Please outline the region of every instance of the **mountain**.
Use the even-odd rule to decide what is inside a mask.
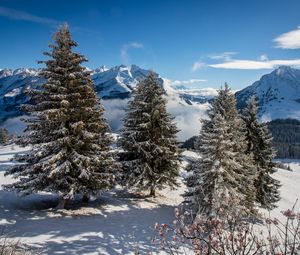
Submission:
[[[35,88],[41,84],[42,80],[38,75],[38,70],[32,69],[20,68],[15,70],[7,69],[0,70],[0,122],[7,118],[16,116],[20,115],[19,108],[20,104],[24,103],[27,99],[24,92],[27,88],[31,87]]]
[[[20,105],[26,103],[28,99],[25,94],[25,90],[29,88],[39,88],[44,81],[44,79],[39,76],[39,69],[32,69],[20,68],[15,70],[7,69],[0,70],[0,122],[13,117],[21,115],[19,108]],[[130,97],[132,90],[138,82],[146,77],[149,71],[141,68],[135,65],[127,66],[121,65],[109,69],[103,66],[94,70],[91,70],[93,79],[95,84],[95,89],[99,97],[103,99],[116,99],[114,98],[122,99]],[[159,78],[160,83],[163,84],[163,80]]]
[[[109,69],[104,66],[96,69],[92,73],[92,79],[94,80],[95,86],[96,91],[100,98],[105,99],[112,99],[117,98],[121,99],[130,97],[132,90],[140,80],[144,79],[148,75],[149,71],[141,68],[135,65],[128,66],[123,65],[117,66]],[[163,84],[163,79],[159,78],[161,85]]]
[[[103,66],[91,71],[92,76],[98,96],[103,99],[102,103],[105,109],[105,117],[108,121],[113,132],[118,132],[122,126],[128,100],[131,97],[132,91],[139,81],[145,78],[149,71],[141,68],[135,65],[127,66],[122,65],[111,68]],[[39,75],[39,70],[35,69],[20,69],[13,70],[5,69],[0,71],[0,127],[6,127],[11,133],[20,134],[26,127],[24,122],[19,119],[22,114],[19,109],[21,104],[28,102],[25,92],[26,88],[39,88],[44,81]],[[212,98],[215,91],[214,89],[207,89],[191,90],[182,86],[181,89],[174,88],[171,81],[158,77],[160,83],[166,93],[168,103],[167,104],[168,110],[174,117],[180,131],[178,135],[179,140],[183,141],[192,136],[199,133],[200,126],[199,119],[206,115],[206,111],[209,106],[208,101]]]
[[[212,88],[194,89],[188,89],[183,86],[177,86],[175,89],[180,98],[184,100],[187,104],[191,105],[196,103],[201,104],[208,102],[212,102],[211,101],[218,93],[217,89]]]
[[[300,70],[287,67],[280,67],[269,74],[264,75],[260,80],[242,90],[236,92],[238,107],[243,108],[248,100],[252,95],[256,95],[259,101],[260,110],[259,114],[264,121],[280,118],[292,118],[300,120]],[[97,93],[100,98],[104,99],[102,102],[106,110],[105,115],[114,132],[118,131],[122,127],[122,123],[127,105],[128,99],[131,95],[133,89],[140,80],[144,79],[150,70],[143,69],[135,65],[127,66],[122,65],[111,68],[103,66],[91,71]],[[198,134],[200,128],[199,119],[206,117],[206,110],[210,107],[210,102],[217,94],[217,90],[211,88],[195,89],[191,89],[182,84],[178,84],[172,87],[172,81],[161,78],[157,74],[160,82],[166,92],[168,102],[167,106],[170,113],[174,116],[180,130],[179,139],[183,141],[190,137]],[[39,88],[44,81],[39,75],[39,70],[30,68],[21,68],[14,70],[6,69],[0,70],[0,126],[7,127],[12,133],[18,133],[24,129],[24,125],[19,118],[22,114],[19,110],[20,105],[26,103],[28,99],[25,94],[26,88]]]
[[[284,119],[291,118],[300,120],[300,70],[285,66],[281,66],[270,73],[263,76],[260,79],[244,89],[237,92],[236,95],[238,108],[244,108],[249,98],[254,94],[257,98],[260,109],[259,111],[259,115],[263,121],[269,121],[275,119]]]
[[[98,96],[103,99],[102,102],[105,108],[105,116],[114,132],[120,130],[127,106],[128,98],[131,97],[132,91],[139,81],[145,78],[149,71],[141,68],[135,65],[127,66],[122,65],[111,68],[103,66],[91,71],[92,76]],[[44,81],[39,75],[39,69],[27,69],[22,68],[14,70],[6,69],[0,71],[0,127],[5,127],[12,133],[18,134],[22,132],[26,127],[24,122],[19,119],[22,114],[19,109],[20,105],[29,101],[24,91],[28,88],[39,88]],[[207,102],[211,98],[211,94],[214,90],[197,90],[182,89],[179,91],[172,87],[169,80],[158,77],[160,84],[165,90],[168,101],[167,107],[169,112],[174,116],[180,130],[178,138],[182,141],[199,132],[200,126],[198,120],[206,115],[206,111],[209,106]],[[206,95],[208,100],[204,100]],[[190,124],[195,122],[195,126]]]

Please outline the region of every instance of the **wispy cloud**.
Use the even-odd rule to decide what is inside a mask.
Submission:
[[[41,24],[46,25],[53,26],[57,26],[60,22],[56,20],[44,17],[34,15],[27,12],[22,11],[4,7],[0,6],[0,16],[5,17],[16,20],[20,20],[32,22]]]
[[[209,66],[214,68],[229,69],[236,69],[251,70],[268,69],[272,69],[278,66],[284,65],[289,66],[300,66],[300,59],[282,60],[271,60],[265,59],[263,60],[234,60],[226,62],[215,64],[210,64]]]
[[[193,63],[192,67],[192,71],[195,71],[200,70],[208,66],[207,63],[204,62],[203,59],[217,60],[230,61],[232,60],[232,56],[237,54],[237,52],[229,51],[225,51],[227,52],[224,52],[216,54],[210,54],[203,56],[197,61]]]
[[[194,63],[192,67],[192,71],[196,71],[202,69],[206,66],[206,64],[200,60],[195,62]]]
[[[222,52],[224,53],[217,54],[213,54],[208,56],[210,59],[219,60],[230,61],[232,57],[232,56],[237,54],[237,52]]]
[[[274,47],[285,49],[299,49],[300,47],[300,26],[298,26],[298,28],[294,30],[282,34],[273,40],[276,44],[276,46]]]
[[[190,85],[197,84],[202,82],[206,82],[208,80],[202,79],[192,79],[188,80],[174,80],[172,81],[171,79],[170,84],[174,86],[175,84],[175,86],[178,85]]]
[[[128,50],[129,51],[131,49],[140,49],[144,47],[143,44],[142,44],[138,42],[131,42],[133,43],[124,44],[121,48],[120,52],[121,58],[123,62],[123,63],[127,64],[129,60]]]

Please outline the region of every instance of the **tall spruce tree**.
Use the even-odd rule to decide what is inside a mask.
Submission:
[[[87,61],[85,57],[72,51],[74,47],[78,44],[72,40],[68,26],[64,25],[54,35],[55,44],[50,45],[51,52],[43,53],[50,58],[46,61],[40,61],[47,66],[39,74],[47,80],[43,85],[42,89],[36,91],[32,90],[28,92],[35,104],[23,106],[23,110],[30,114],[27,129],[23,137],[18,140],[21,145],[32,145],[32,150],[27,154],[16,158],[26,163],[17,165],[5,173],[20,179],[16,182],[5,187],[11,189],[27,194],[38,191],[59,192],[61,200],[58,207],[63,208],[67,200],[72,198],[76,194],[82,194],[88,196],[110,188],[114,185],[116,164],[110,150],[111,138],[108,132],[109,128],[103,116],[103,108],[95,93],[90,73],[86,68],[82,67],[81,63]]]
[[[173,117],[166,111],[166,101],[163,90],[159,84],[155,73],[151,72],[146,78],[138,84],[135,91],[133,100],[129,102],[128,109],[124,122],[124,126],[119,144],[123,148],[125,152],[122,156],[124,179],[127,186],[136,188],[138,190],[150,189],[150,196],[155,196],[156,189],[160,189],[167,185],[173,187],[177,185],[176,178],[178,176],[180,153],[176,139],[176,135],[179,130],[173,122]]]
[[[201,214],[208,216],[219,216],[219,209],[227,211],[234,210],[237,208],[228,208],[226,200],[231,197],[238,201],[237,207],[246,208],[253,211],[255,195],[253,184],[254,175],[252,161],[251,157],[245,154],[246,146],[244,125],[237,112],[235,98],[226,83],[225,88],[220,90],[217,97],[214,100],[208,114],[208,119],[202,120],[202,127],[198,141],[198,148],[201,158],[192,162],[189,167],[190,172],[186,180],[188,190],[185,194],[185,201],[194,217]]]
[[[256,200],[263,208],[272,209],[276,207],[276,202],[278,202],[280,198],[279,191],[280,184],[278,180],[275,179],[270,175],[276,172],[275,165],[273,162],[275,156],[275,152],[272,147],[272,136],[269,131],[266,123],[260,123],[258,119],[257,114],[258,110],[257,103],[255,96],[253,96],[249,101],[247,107],[244,109],[242,117],[245,123],[247,132],[246,134],[247,144],[247,148],[246,152],[253,157],[256,171],[256,177],[254,183],[256,191]]]

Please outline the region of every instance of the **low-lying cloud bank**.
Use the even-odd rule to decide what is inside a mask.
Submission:
[[[206,111],[210,105],[208,104],[187,105],[175,99],[169,98],[167,105],[167,109],[170,114],[175,117],[175,121],[180,131],[178,134],[179,141],[184,141],[194,135],[198,135],[201,127],[200,119],[207,117]],[[105,117],[108,121],[113,132],[119,132],[123,125],[123,120],[125,116],[125,111],[127,107],[128,99],[123,100],[119,99],[115,99],[111,100],[103,100],[102,102],[105,108]]]
[[[113,99],[109,100],[103,100],[101,101],[105,109],[104,117],[106,118],[113,132],[119,132],[121,129],[123,125],[123,120],[125,116],[125,111],[127,108],[127,106],[129,99]]]
[[[178,141],[184,141],[194,135],[198,135],[201,127],[200,119],[207,117],[206,111],[210,105],[208,103],[202,104],[189,105],[184,102],[176,97],[168,97],[167,109],[170,114],[175,117],[175,121],[180,132],[178,134]],[[111,100],[103,100],[101,101],[104,106],[105,110],[104,116],[107,120],[111,128],[112,132],[119,133],[123,125],[123,121],[129,99],[113,99]],[[20,119],[23,117],[17,117],[6,120],[1,126],[6,128],[12,133],[17,134],[21,134],[24,130],[26,128],[26,124]]]
[[[206,110],[208,109],[209,105],[208,103],[203,104],[189,105],[182,104],[174,100],[170,100],[167,105],[168,111],[175,117],[175,121],[180,131],[178,134],[178,140],[180,141],[184,141],[189,138],[195,135],[198,135],[201,127],[200,119],[206,118],[207,117]]]

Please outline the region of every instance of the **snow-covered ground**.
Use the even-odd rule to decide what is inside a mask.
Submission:
[[[103,194],[93,201],[86,207],[81,207],[75,202],[72,206],[74,210],[65,210],[57,211],[50,209],[57,201],[57,196],[45,193],[26,197],[20,197],[10,192],[6,192],[0,186],[0,229],[4,228],[6,234],[34,248],[42,249],[44,254],[133,254],[137,249],[142,255],[150,251],[155,251],[156,245],[151,242],[151,238],[155,235],[154,226],[156,222],[172,223],[176,206],[182,201],[183,186],[177,189],[172,191],[167,189],[160,192],[156,199],[138,197],[119,189]],[[274,176],[282,182],[281,193],[282,198],[277,209],[273,210],[272,216],[281,218],[280,211],[291,207],[300,195],[300,161],[283,160],[285,164],[289,164],[293,171],[279,169]],[[4,177],[4,171],[14,163],[10,161],[14,154],[27,150],[16,146],[5,146],[0,148],[0,185],[14,181],[9,177]],[[185,150],[184,155],[186,159],[183,163],[184,167],[187,163],[187,159],[197,157],[195,153]],[[296,210],[300,211],[299,203]]]
[[[156,222],[161,222],[172,223],[174,215],[174,209],[182,200],[180,195],[183,191],[183,187],[176,190],[163,190],[155,199],[138,197],[120,190],[105,193],[90,203],[88,207],[79,207],[76,203],[72,205],[74,210],[66,210],[56,211],[48,208],[57,203],[57,196],[49,194],[44,194],[32,195],[25,197],[20,197],[10,192],[6,192],[0,186],[0,232],[3,227],[5,233],[21,242],[38,249],[42,249],[46,254],[133,254],[135,250],[139,250],[141,254],[145,254],[150,251],[155,250],[155,245],[151,241],[155,234],[154,226]],[[0,185],[14,181],[9,177],[4,177],[4,173],[5,169],[13,164],[10,160],[15,153],[25,150],[14,145],[13,151],[11,146],[0,147]]]
[[[278,160],[286,165],[290,166],[291,171],[280,169],[274,174],[274,177],[280,181],[282,186],[281,185],[280,191],[281,199],[279,203],[277,208],[272,211],[272,214],[280,219],[283,219],[281,212],[282,210],[291,209],[295,203],[297,199],[300,199],[300,160],[294,159],[282,159]],[[295,211],[300,212],[300,201],[298,201],[295,207]]]

